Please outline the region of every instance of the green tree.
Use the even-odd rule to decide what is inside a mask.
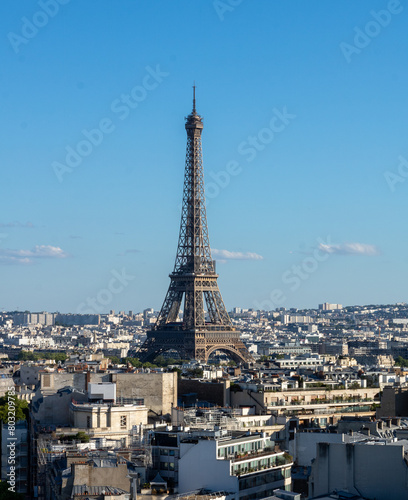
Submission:
[[[146,362],[142,364],[142,367],[145,368],[157,368],[157,365],[154,364],[149,362]]]
[[[142,364],[138,358],[126,357],[124,358],[122,358],[122,363],[126,363],[124,364],[130,363],[133,367],[138,368],[142,367]]]
[[[85,443],[89,442],[90,439],[88,434],[87,434],[83,431],[79,431],[74,437],[76,439],[81,441],[81,443]]]
[[[12,410],[12,412],[16,422],[20,420],[25,420],[28,412],[28,401],[18,399],[16,395],[11,395],[8,391],[4,397],[0,397],[0,420],[4,422],[4,423],[8,423],[9,407],[9,394],[14,403],[14,407]]]
[[[163,355],[158,355],[154,360],[154,364],[155,364],[160,367],[166,367],[168,363],[167,362]]]
[[[43,359],[54,360],[58,363],[60,361],[64,363],[68,356],[65,352],[47,352],[43,351],[37,352],[26,351],[22,350],[18,355],[18,360],[25,361],[37,361]]]
[[[408,360],[403,358],[402,356],[397,356],[399,357],[395,358],[395,363],[397,366],[404,367],[408,367]]]
[[[187,370],[188,377],[189,376],[193,378],[202,378],[203,376],[203,370],[200,368],[195,368]]]
[[[109,360],[110,359],[112,364],[120,364],[121,359],[116,356],[109,356]]]
[[[56,362],[62,361],[60,362],[64,363],[65,362],[68,357],[69,356],[65,353],[56,353],[55,355],[54,353],[54,358]]]
[[[36,361],[39,359],[37,354],[33,353],[35,352],[21,350],[18,355],[17,358],[18,360],[27,361]]]
[[[0,499],[3,500],[24,500],[24,495],[19,493],[15,493],[15,492],[9,490],[10,486],[10,484],[9,483],[4,481],[0,481]]]

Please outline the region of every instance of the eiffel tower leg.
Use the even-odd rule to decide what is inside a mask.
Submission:
[[[162,326],[168,322],[175,322],[178,318],[178,316],[180,309],[183,294],[184,293],[176,288],[176,283],[172,281],[169,288],[167,293],[161,310],[158,317],[157,322],[158,327]]]

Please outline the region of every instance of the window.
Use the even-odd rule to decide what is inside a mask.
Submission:
[[[91,422],[91,416],[87,416],[87,428],[91,428],[92,427]]]
[[[127,416],[125,415],[121,415],[120,420],[120,426],[122,427],[126,427],[127,425]]]

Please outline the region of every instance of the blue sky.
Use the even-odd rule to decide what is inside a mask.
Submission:
[[[227,307],[314,307],[325,301],[346,304],[389,303],[407,301],[408,243],[406,228],[408,181],[407,92],[408,84],[408,8],[397,1],[235,1],[127,0],[109,1],[47,0],[43,2],[3,0],[0,7],[1,163],[0,204],[0,309],[79,311],[138,310],[148,307],[160,308],[167,289],[177,247],[186,142],[184,118],[191,110],[191,85],[197,81],[197,109],[204,119],[203,143],[210,241],[218,262],[219,285]]]

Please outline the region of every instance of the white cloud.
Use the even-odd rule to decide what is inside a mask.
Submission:
[[[242,252],[230,251],[226,250],[212,249],[212,256],[221,259],[222,261],[229,260],[263,260],[263,256],[253,252]]]
[[[32,250],[19,249],[21,250],[13,249],[0,249],[0,263],[7,264],[32,264],[36,259],[51,258],[65,258],[69,255],[59,247],[56,247],[48,245],[36,245]]]
[[[375,245],[359,243],[353,243],[333,244],[329,244],[319,243],[319,249],[324,252],[331,254],[348,255],[368,255],[366,256],[379,255],[381,251]]]

